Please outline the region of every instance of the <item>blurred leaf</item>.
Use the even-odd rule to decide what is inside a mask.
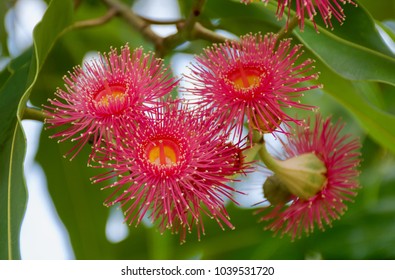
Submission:
[[[202,16],[210,19],[218,29],[223,29],[237,35],[243,35],[247,33],[255,33],[260,32],[264,33],[271,32],[275,32],[279,30],[286,21],[279,21],[275,14],[276,7],[269,3],[267,6],[260,3],[246,5],[241,3],[227,0],[217,0],[215,1],[208,1]]]
[[[192,7],[192,1],[190,0],[179,0],[177,1],[178,3],[181,14],[181,16],[185,18],[186,17],[188,16]]]
[[[27,197],[23,169],[23,165],[25,153],[25,140],[23,130],[20,124],[17,123],[11,137],[1,146],[0,157],[0,259],[20,259],[20,253],[19,240],[20,228],[25,211]]]
[[[358,4],[363,4],[376,19],[380,20],[384,20],[389,18],[393,18],[395,13],[395,0],[384,0],[380,1],[364,0],[358,0]]]
[[[26,103],[29,98],[31,90],[35,83],[47,56],[57,39],[66,29],[72,23],[73,5],[72,1],[51,1],[40,23],[38,23],[33,32],[33,38],[34,58],[31,65],[30,72],[30,76],[31,82],[20,102],[20,105],[17,114],[22,115]]]
[[[2,222],[0,227],[1,235],[1,258],[8,259],[20,258],[19,247],[19,236],[20,228],[26,205],[26,190],[23,173],[23,165],[25,149],[25,141],[21,124],[22,115],[31,89],[34,84],[44,60],[53,44],[59,34],[70,23],[71,2],[67,1],[53,1],[47,10],[40,24],[38,24],[34,31],[34,55],[31,60],[31,51],[29,50],[11,62],[8,68],[10,75],[5,85],[2,86],[0,93],[1,134],[0,139],[1,152],[0,150],[1,165],[5,165],[1,168],[1,182],[0,189],[2,202],[0,207]]]
[[[364,98],[364,95],[369,94],[367,85],[362,84],[359,82],[352,82],[342,78],[323,65],[317,64],[322,73],[319,80],[324,84],[324,91],[328,93],[332,96],[350,112],[356,119],[360,125],[373,139],[394,153],[395,153],[395,116],[384,111],[373,105]]]
[[[378,22],[378,25],[382,28],[392,41],[393,46],[394,48],[395,42],[395,20],[390,20],[382,22]]]
[[[23,173],[23,166],[25,150],[25,141],[23,131],[19,120],[9,114],[11,110],[15,115],[16,109],[15,103],[19,101],[18,96],[22,95],[25,89],[25,84],[28,74],[28,67],[26,65],[14,73],[1,88],[0,93],[1,138],[0,145],[0,259],[20,259],[19,242],[19,238],[20,228],[25,210],[27,196]],[[7,104],[14,105],[8,108]]]
[[[11,7],[12,6],[14,1],[6,0],[2,0],[4,1],[0,1],[0,57],[3,56],[9,56],[8,45],[7,39],[8,39],[7,33],[5,27],[5,17],[8,11]]]
[[[19,102],[25,91],[27,85],[29,65],[32,57],[32,51],[29,49],[18,57],[12,60],[4,72],[5,83],[0,87],[0,132],[1,130],[0,139],[0,145],[7,141],[12,133],[15,129],[16,114]]]
[[[393,58],[394,54],[390,50],[377,29],[375,19],[370,15],[369,11],[365,9],[363,5],[360,4],[356,7],[349,4],[344,6],[344,13],[346,16],[345,22],[341,23],[333,20],[333,30],[324,29],[329,32],[335,36],[358,45],[362,46],[386,55]],[[318,33],[316,38],[320,38]]]
[[[388,21],[384,21],[383,24],[383,25],[387,27],[391,34],[391,37],[394,38],[394,36],[393,36],[395,33],[395,20],[386,20]]]
[[[49,192],[56,208],[58,214],[66,227],[68,231],[75,255],[77,259],[110,259],[114,258],[113,252],[110,248],[110,244],[107,240],[105,234],[105,229],[107,218],[110,210],[102,205],[106,194],[99,189],[104,185],[91,185],[90,178],[97,174],[99,170],[87,167],[87,159],[90,151],[87,146],[72,162],[62,156],[72,147],[73,143],[58,143],[49,137],[48,131],[43,131],[40,140],[40,144],[36,158],[44,170],[47,178]]]
[[[335,28],[334,32],[331,32],[326,29],[319,27],[320,35],[316,31],[310,24],[306,24],[304,32],[298,31],[293,32],[303,43],[309,49],[323,62],[334,71],[346,79],[355,80],[362,80],[377,81],[395,85],[395,75],[393,75],[393,69],[395,69],[395,59],[388,55],[390,52],[378,33],[373,27],[374,23],[373,19],[369,16],[363,8],[359,7],[352,10],[348,9],[348,14],[354,22],[349,22],[347,17],[347,24],[354,26],[347,31],[336,31],[337,29],[342,30],[340,26]],[[357,16],[354,14],[361,14]]]

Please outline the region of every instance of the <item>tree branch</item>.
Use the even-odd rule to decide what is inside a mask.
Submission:
[[[297,16],[298,15],[294,15],[279,31],[277,34],[278,38],[278,40],[283,39],[286,35],[287,37],[288,33],[292,33],[292,30],[298,25],[299,19]]]
[[[152,42],[155,46],[156,50],[162,53],[163,42],[163,38],[154,33],[147,22],[134,13],[130,7],[123,3],[118,0],[102,0],[105,4],[116,11],[117,11],[118,15],[124,18],[133,28],[137,30],[148,40]]]
[[[185,22],[183,32],[185,32],[187,36],[191,33],[194,27],[197,20],[201,13],[205,4],[206,0],[195,0],[193,4],[192,8],[188,17]]]
[[[195,39],[202,39],[215,43],[222,43],[229,39],[219,34],[214,32],[211,30],[206,28],[198,22],[196,22],[194,26],[194,28],[191,33],[192,33],[192,38]]]
[[[101,17],[94,19],[76,22],[73,24],[71,28],[75,29],[80,28],[84,28],[98,26],[106,23],[112,19],[112,18],[118,14],[117,10],[110,8],[107,12],[106,14]]]
[[[26,107],[22,118],[24,120],[36,120],[42,122],[44,122],[47,117],[44,111],[37,109],[29,107]]]
[[[197,23],[197,20],[200,15],[206,1],[204,0],[194,0],[190,13],[188,17],[184,22],[177,24],[178,32],[165,38],[163,42],[164,47],[164,51],[171,49],[184,42],[190,40],[194,39],[194,30]],[[204,26],[199,25],[202,27]]]
[[[186,20],[181,19],[167,20],[157,20],[144,17],[140,15],[138,16],[148,24],[163,25],[174,25],[179,24],[185,21]]]

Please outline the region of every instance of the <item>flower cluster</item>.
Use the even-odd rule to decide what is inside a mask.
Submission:
[[[302,59],[301,45],[293,45],[290,39],[279,40],[276,34],[247,34],[238,41],[229,41],[208,48],[190,64],[191,73],[182,77],[192,86],[181,89],[189,99],[173,99],[169,97],[178,82],[152,53],[145,54],[141,48],[131,52],[126,45],[119,55],[115,49],[81,68],[77,66],[65,81],[65,90],[59,88],[46,107],[47,127],[58,130],[52,137],[78,142],[68,153],[72,160],[85,145],[92,149],[88,165],[105,171],[93,178],[93,182],[112,181],[103,189],[112,191],[105,202],[106,206],[118,205],[124,211],[126,223],[138,225],[146,217],[163,232],[167,230],[180,234],[181,242],[195,226],[198,238],[205,233],[204,215],[214,220],[222,227],[234,228],[226,209],[226,202],[237,203],[233,195],[237,190],[228,184],[252,170],[252,162],[246,161],[245,150],[260,144],[259,154],[262,161],[272,174],[266,181],[263,187],[265,198],[272,206],[262,208],[262,221],[273,220],[266,228],[295,237],[313,231],[315,223],[321,229],[342,214],[346,208],[345,203],[356,194],[359,157],[359,142],[341,134],[342,124],[331,125],[329,118],[325,120],[318,116],[314,124],[293,117],[288,109],[311,109],[316,107],[300,102],[304,92],[322,87],[316,81],[318,75],[311,59]],[[283,158],[275,158],[267,152],[262,134],[279,132],[286,135]],[[289,132],[296,125],[296,133]],[[253,134],[260,134],[258,142]]]

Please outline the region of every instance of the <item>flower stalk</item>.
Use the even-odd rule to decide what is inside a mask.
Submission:
[[[43,110],[36,109],[34,108],[28,107],[24,110],[23,119],[26,120],[36,120],[42,122],[44,122],[47,117],[47,116]]]

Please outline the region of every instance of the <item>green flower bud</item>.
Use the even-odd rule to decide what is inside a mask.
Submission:
[[[284,199],[283,189],[285,189],[290,193],[304,200],[308,200],[322,190],[326,184],[327,179],[326,174],[327,170],[324,162],[317,157],[314,153],[307,153],[283,161],[273,158],[267,151],[264,144],[260,152],[261,158],[268,168],[272,170],[275,175],[275,179],[272,178],[269,183],[267,189],[270,189],[271,194],[276,193],[270,199],[274,201],[280,201]],[[275,187],[278,189],[274,191]]]
[[[286,187],[276,175],[271,175],[273,176],[268,177],[263,185],[263,189],[265,198],[273,205],[284,204],[290,201],[292,195],[288,190]]]
[[[327,170],[325,165],[314,153],[308,153],[283,161],[279,161],[280,168],[274,172],[283,185],[287,188],[289,192],[302,199],[307,200],[315,195],[322,190],[326,183],[326,172]]]

